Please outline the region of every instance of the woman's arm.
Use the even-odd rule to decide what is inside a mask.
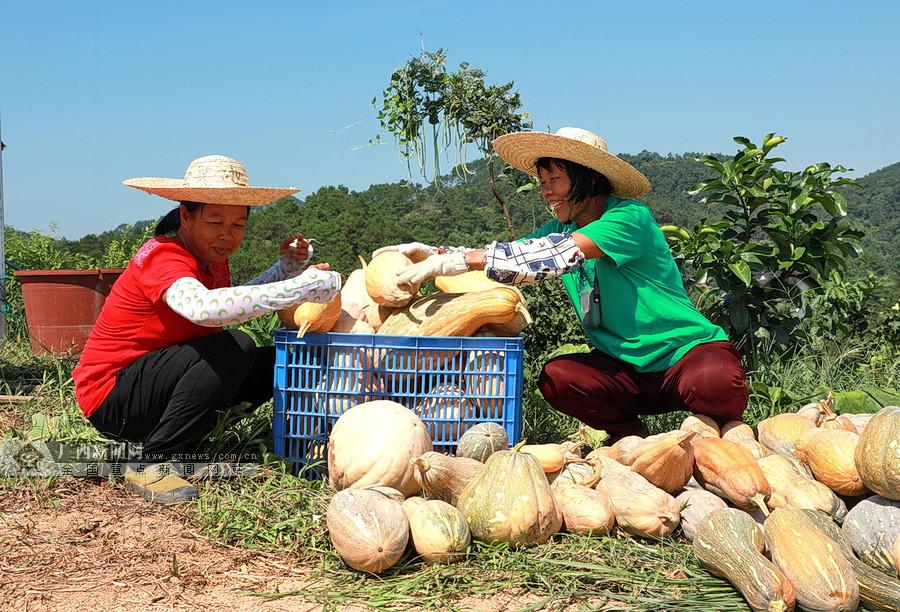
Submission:
[[[163,298],[172,309],[186,319],[201,326],[216,327],[227,324],[240,323],[267,313],[304,302],[328,303],[340,292],[342,281],[339,273],[312,268],[295,277],[282,281],[256,285],[231,287],[209,290],[197,278],[186,277],[176,280],[165,292]]]
[[[312,260],[314,253],[313,246],[303,238],[302,232],[287,238],[280,244],[279,257],[273,265],[258,276],[242,284],[244,285],[259,285],[286,280],[298,275]]]

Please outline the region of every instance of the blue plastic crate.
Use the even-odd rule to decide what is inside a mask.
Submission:
[[[502,424],[512,443],[519,441],[521,426],[523,374],[523,342],[521,338],[473,337],[423,337],[330,333],[309,333],[299,339],[294,331],[281,329],[275,333],[274,434],[275,454],[294,464],[296,473],[304,469],[307,476],[324,476],[327,472],[327,443],[332,427],[342,413],[358,403],[376,399],[394,400],[417,413],[431,433],[435,451],[453,453],[462,433],[476,423],[489,421]]]

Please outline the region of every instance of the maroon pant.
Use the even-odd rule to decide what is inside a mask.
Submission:
[[[668,370],[659,372],[639,373],[631,365],[595,350],[589,353],[571,354],[552,359],[545,364],[538,381],[539,389],[548,403],[556,409],[577,419],[592,427],[604,430],[616,437],[640,433],[643,426],[637,415],[664,413],[679,410],[710,416],[721,424],[730,420],[739,420],[746,407],[749,393],[740,357],[731,342],[721,341],[701,344],[693,348]]]

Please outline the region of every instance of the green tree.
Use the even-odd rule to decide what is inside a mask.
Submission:
[[[822,162],[796,172],[781,170],[775,166],[784,159],[768,156],[786,138],[767,133],[759,147],[743,136],[734,139],[742,148],[727,160],[707,155],[696,158],[715,173],[715,177],[697,184],[691,191],[708,210],[715,208],[723,212],[715,222],[703,217],[691,231],[677,226],[663,226],[674,256],[688,276],[700,306],[712,320],[725,328],[742,349],[750,364],[756,364],[755,338],[769,338],[781,347],[796,346],[803,338],[802,320],[810,308],[808,297],[820,293],[825,282],[843,276],[850,258],[862,253],[858,241],[864,235],[842,221],[847,213],[847,200],[837,187],[855,184],[851,179],[834,177],[848,169]]]
[[[388,87],[384,90],[378,116],[382,127],[396,138],[402,155],[408,160],[416,159],[423,177],[429,156],[434,163],[434,180],[440,180],[440,156],[455,146],[457,162],[464,162],[465,147],[474,144],[487,161],[488,175],[493,196],[499,203],[510,237],[515,237],[515,232],[507,201],[498,186],[491,143],[498,136],[532,127],[527,113],[520,112],[521,102],[512,82],[501,85],[486,85],[484,71],[463,62],[455,73],[446,69],[446,51],[439,49],[435,52],[422,50],[421,54],[393,72]],[[462,163],[459,167],[465,172],[467,167]]]

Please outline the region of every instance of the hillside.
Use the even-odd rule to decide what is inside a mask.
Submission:
[[[477,246],[506,236],[499,206],[490,193],[484,163],[476,162],[467,167],[472,173],[465,181],[454,175],[443,177],[441,187],[423,186],[405,182],[373,185],[364,191],[354,192],[342,186],[322,188],[300,200],[289,198],[252,212],[245,241],[231,263],[237,281],[250,277],[270,263],[275,255],[279,238],[298,228],[317,241],[314,245],[320,261],[330,261],[335,268],[346,271],[358,266],[357,255],[368,255],[372,249],[385,244],[415,240],[438,244]],[[900,162],[874,172],[860,179],[861,188],[846,188],[850,222],[862,227],[867,234],[863,242],[870,262],[866,267],[891,276],[900,273],[900,247],[896,238],[900,230]],[[691,186],[709,175],[704,167],[693,160],[694,154],[666,155],[645,151],[635,155],[622,155],[624,159],[646,174],[653,185],[653,191],[645,198],[660,224],[672,223],[690,226],[704,214],[703,208],[686,192]],[[538,195],[532,192],[511,197],[510,209],[517,235],[529,233],[549,217]],[[148,221],[143,221],[130,228],[122,228],[63,243],[71,251],[97,257],[113,238],[125,232],[136,232]],[[503,193],[512,194],[515,186],[501,178],[499,185]]]

